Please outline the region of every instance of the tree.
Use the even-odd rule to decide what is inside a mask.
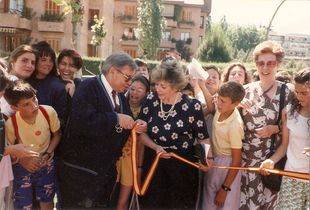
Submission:
[[[65,15],[67,15],[71,14],[72,32],[72,42],[73,48],[77,49],[77,43],[76,43],[78,31],[77,30],[78,25],[83,23],[82,22],[84,12],[84,8],[80,0],[53,0],[56,4],[63,7],[63,12],[64,10]]]
[[[91,26],[91,32],[93,32],[93,34],[91,42],[94,46],[99,46],[102,42],[102,41],[105,37],[106,36],[106,32],[104,26],[104,22],[103,18],[99,19],[95,14],[94,19],[94,25]]]
[[[227,32],[228,36],[229,40],[230,39],[233,50],[233,58],[243,59],[242,60],[246,62],[250,53],[254,48],[257,45],[264,40],[264,29],[259,29],[255,26],[235,26],[229,25]],[[242,54],[242,57],[237,56]]]
[[[209,32],[204,37],[198,49],[198,58],[202,61],[207,62],[211,61],[220,62],[229,62],[231,59],[231,44],[223,29],[220,25],[212,25],[212,26]]]
[[[139,49],[142,54],[148,59],[155,59],[157,54],[157,50],[160,45],[161,40],[163,31],[165,24],[162,14],[163,9],[161,0],[139,0],[138,5],[138,29]]]
[[[186,46],[186,41],[181,40],[177,40],[176,43],[176,50],[181,54],[181,58],[184,59],[189,62],[190,60],[191,54],[190,50],[188,46]]]

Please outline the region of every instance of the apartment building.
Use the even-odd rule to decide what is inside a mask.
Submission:
[[[55,51],[59,51],[64,48],[70,48],[73,46],[72,39],[72,30],[71,17],[63,15],[62,8],[54,3],[53,0],[0,0],[0,54],[9,53],[19,45],[23,43],[32,43],[38,41],[45,40],[51,44]],[[77,50],[84,56],[90,56],[105,57],[116,51],[125,51],[133,57],[138,57],[138,42],[136,30],[138,25],[137,18],[137,0],[81,0],[84,7],[83,23],[78,27],[77,44],[76,42]],[[211,10],[211,0],[163,0],[164,6],[164,15],[167,25],[160,47],[161,52],[166,49],[175,48],[175,42],[182,39],[192,52],[195,52],[202,37],[205,31],[206,19]],[[105,27],[107,31],[107,35],[101,45],[96,47],[91,44],[92,31],[90,31],[94,15],[104,19]]]
[[[269,39],[273,40],[281,44],[285,51],[285,54],[287,58],[303,59],[309,58],[307,59],[310,59],[310,35],[294,34],[282,34],[272,33],[269,35]]]

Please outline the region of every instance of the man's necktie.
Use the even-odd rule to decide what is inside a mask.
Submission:
[[[112,94],[112,96],[115,107],[114,110],[118,113],[120,113],[121,109],[120,111],[120,105],[117,103],[116,98],[117,94],[113,89]]]

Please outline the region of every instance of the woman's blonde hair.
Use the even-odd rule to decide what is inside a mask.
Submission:
[[[277,60],[279,63],[283,61],[282,60],[284,56],[284,51],[280,44],[276,43],[278,42],[268,40],[268,41],[261,42],[261,43],[256,46],[253,52],[254,60],[255,61],[257,61],[259,55],[261,55],[267,53],[271,53],[275,55]]]
[[[155,83],[159,81],[165,81],[169,83],[172,87],[173,88],[177,90],[181,90],[187,85],[188,81],[183,70],[181,66],[176,59],[174,59],[168,58],[170,59],[163,60],[161,64],[153,71],[151,77],[152,83]]]
[[[36,63],[37,61],[37,51],[35,49],[28,45],[21,45],[19,46],[15,49],[14,50],[11,54],[9,58],[8,64],[9,62],[8,68],[8,72],[11,72],[12,70],[12,65],[18,58],[19,57],[24,54],[27,53],[32,53],[34,54],[36,58]]]

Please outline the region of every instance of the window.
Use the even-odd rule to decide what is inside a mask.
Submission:
[[[8,0],[4,0],[3,3],[4,4],[3,7],[3,12],[6,13],[9,11],[9,7],[10,1]]]
[[[162,40],[168,41],[171,40],[171,32],[170,31],[166,31],[164,32],[163,33]]]
[[[187,41],[188,38],[190,38],[190,33],[188,32],[182,32],[181,35],[181,40],[183,41]]]
[[[99,17],[99,9],[89,9],[89,13],[88,24],[88,30],[91,30],[91,26],[95,24],[94,20],[94,16],[96,15],[98,19]]]
[[[136,30],[135,28],[131,28],[127,27],[128,28],[124,28],[123,37],[124,39],[135,40],[136,40],[136,33],[135,35]]]
[[[0,40],[1,44],[0,43],[1,49],[5,52],[11,52],[17,47],[23,43],[23,37],[20,35],[5,34],[0,36]]]
[[[24,4],[24,0],[11,0],[9,4],[9,11],[12,12],[21,13],[23,10]]]
[[[54,4],[53,0],[45,0],[45,12],[49,13],[50,14],[60,14],[60,6],[58,6],[55,2]]]
[[[201,16],[200,28],[204,28],[204,23],[205,19],[204,16]]]
[[[124,49],[124,52],[128,54],[133,58],[136,58],[137,56],[137,50],[135,49]]]
[[[185,21],[191,21],[192,19],[192,13],[190,11],[182,10],[182,20]]]
[[[136,17],[137,15],[137,7],[134,5],[125,5],[124,15],[129,16]]]
[[[164,4],[163,12],[163,16],[166,17],[170,17],[170,18],[174,17],[174,5],[172,5]]]
[[[87,55],[90,57],[99,57],[98,54],[98,52],[97,47],[91,44],[88,44],[88,50]]]
[[[54,49],[55,52],[59,52],[61,48],[60,45],[60,39],[52,39],[48,38],[44,40],[49,43],[52,49]]]

